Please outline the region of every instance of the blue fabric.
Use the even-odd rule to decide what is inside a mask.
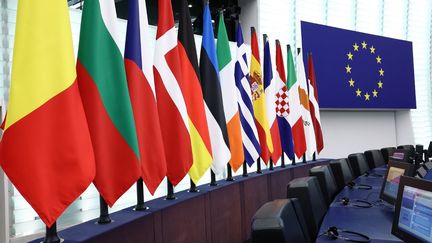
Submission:
[[[268,89],[267,88],[270,84],[273,78],[272,65],[271,58],[269,41],[267,37],[266,36],[264,47],[264,65],[263,70],[264,68],[264,74],[263,79],[264,77],[264,89]]]
[[[210,10],[209,8],[209,4],[207,3],[204,8],[203,23],[202,45],[202,47],[206,52],[214,68],[217,72],[219,78],[219,74],[218,70],[219,70],[216,53],[215,40],[214,36],[212,23]]]
[[[140,34],[139,15],[139,11],[138,0],[129,0],[128,7],[128,19],[126,39],[125,52],[124,56],[128,59],[133,61],[141,68],[142,68],[141,45]]]
[[[394,39],[310,23],[301,22],[304,60],[307,64],[307,54],[312,53],[314,57],[320,108],[338,108],[357,109],[361,108],[384,109],[412,109],[416,107],[412,42]],[[359,46],[358,51],[354,50],[355,43]],[[354,82],[351,87],[349,82],[351,77]],[[351,69],[349,74],[346,68],[348,64]],[[379,72],[381,68],[384,72],[382,77]],[[372,96],[374,91],[378,92],[376,97]],[[353,55],[352,60],[348,56],[349,52]],[[362,91],[359,97],[356,90]],[[367,45],[363,49],[362,41]],[[365,96],[367,92],[369,96],[369,101]],[[383,86],[377,85],[380,80]],[[375,48],[372,53],[371,47]],[[376,59],[380,57],[380,62]]]

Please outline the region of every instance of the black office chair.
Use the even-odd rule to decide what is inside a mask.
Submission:
[[[318,181],[317,177],[301,177],[293,180],[288,184],[287,191],[287,198],[298,198],[300,202],[306,221],[307,228],[312,241],[315,241],[316,237],[318,233],[321,222],[327,210],[321,190]]]
[[[328,206],[332,202],[334,197],[338,190],[332,170],[331,170],[329,165],[324,165],[326,166],[316,166],[310,169],[309,171],[309,175],[317,177],[319,184],[325,200],[325,201]]]
[[[334,160],[330,162],[330,167],[333,173],[336,183],[338,190],[339,191],[344,188],[347,184],[353,180],[353,175],[348,163],[348,159],[344,158],[342,159]]]
[[[360,176],[366,173],[369,169],[368,162],[367,164],[366,159],[363,153],[353,153],[355,154],[350,154],[348,157],[349,164],[352,170],[353,174],[353,175],[355,178]]]
[[[399,145],[398,147],[397,145],[397,149],[402,149],[409,150],[410,154],[414,154],[413,155],[415,154],[415,149],[414,145]]]
[[[386,163],[382,154],[380,150],[367,150],[369,151],[365,151],[364,154],[366,158],[368,165],[370,169],[382,166]]]
[[[269,242],[274,243],[297,242],[311,242],[302,211],[299,200],[295,198],[290,199],[278,199],[264,204],[254,215],[252,223],[252,243],[267,243]]]
[[[389,160],[389,156],[391,156],[394,152],[397,149],[394,147],[385,147],[387,148],[382,148],[381,151],[382,154],[385,162],[387,164]]]

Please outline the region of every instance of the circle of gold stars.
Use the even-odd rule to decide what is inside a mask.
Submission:
[[[356,81],[351,77],[353,69],[349,63],[353,60],[357,52],[365,51],[369,53],[375,57],[377,65],[382,64],[383,58],[376,54],[376,49],[373,45],[369,47],[365,40],[359,44],[357,42],[352,45],[352,49],[346,54],[348,63],[345,67],[345,72],[349,75],[350,79],[348,81],[348,85],[354,89],[356,96],[361,98],[363,97],[365,101],[369,101],[372,98],[378,98],[379,90],[384,88],[383,87],[382,77],[384,77],[384,69],[380,66],[376,73],[379,75],[379,79],[376,83],[376,88],[371,91],[364,91],[359,88]]]

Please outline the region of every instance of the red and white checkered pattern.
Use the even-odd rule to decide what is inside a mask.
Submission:
[[[289,102],[287,89],[284,85],[284,87],[280,89],[278,93],[276,95],[276,112],[278,116],[283,117],[287,117],[289,113]]]

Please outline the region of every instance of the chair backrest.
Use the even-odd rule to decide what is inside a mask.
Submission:
[[[351,154],[348,156],[348,160],[352,171],[355,178],[360,176],[367,172],[369,169],[369,167],[366,161],[366,159],[363,153],[353,153],[355,154]]]
[[[334,160],[330,162],[330,167],[333,173],[338,189],[339,190],[340,190],[351,181],[353,180],[353,175],[348,163],[348,159],[344,158],[342,159]]]
[[[317,177],[301,177],[293,180],[288,184],[287,191],[287,198],[298,198],[300,202],[303,213],[306,220],[307,228],[313,242],[315,240],[322,220],[327,210],[321,190],[318,181]]]
[[[314,176],[317,177],[320,187],[327,205],[329,206],[338,190],[332,170],[331,170],[329,165],[325,165],[323,166],[316,166],[310,169],[309,174],[310,176]]]
[[[381,151],[379,150],[367,150],[369,151],[365,151],[364,154],[366,158],[369,168],[374,168],[379,167],[386,164],[386,163],[383,156]]]
[[[394,147],[385,147],[387,148],[382,148],[381,151],[382,154],[384,159],[385,163],[388,163],[389,159],[389,156],[393,154],[393,152],[397,149]]]
[[[292,242],[311,242],[302,211],[299,200],[294,198],[295,199],[278,199],[264,204],[254,215],[252,223],[252,243],[262,243],[273,242],[277,243]]]

